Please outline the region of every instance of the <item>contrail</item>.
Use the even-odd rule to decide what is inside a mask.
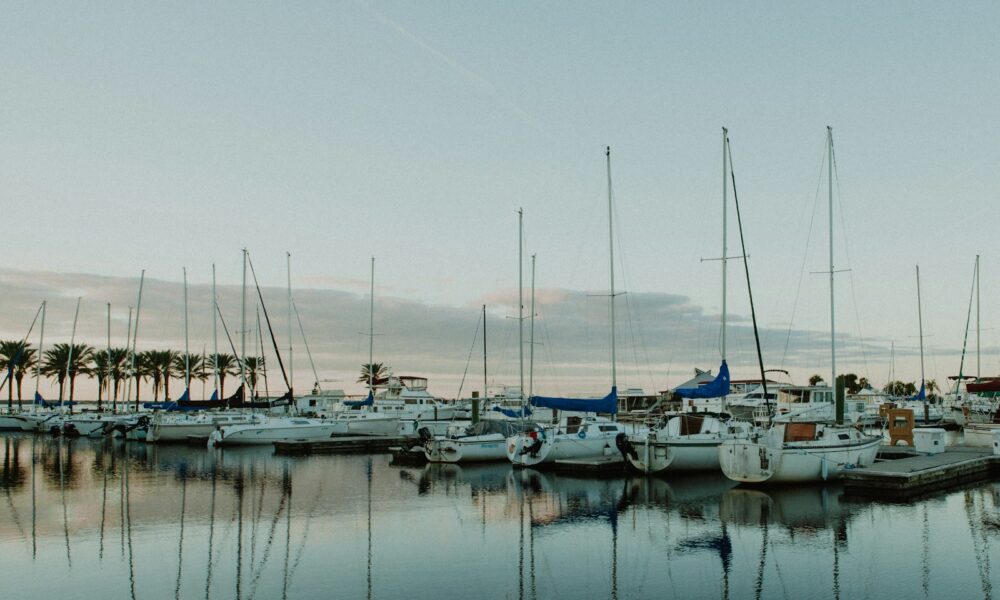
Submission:
[[[539,122],[515,104],[500,94],[497,88],[493,83],[469,69],[455,59],[447,55],[431,45],[396,21],[392,19],[362,0],[353,0],[355,4],[383,25],[401,35],[423,50],[441,61],[480,91],[488,95],[516,115],[527,124],[542,131]]]

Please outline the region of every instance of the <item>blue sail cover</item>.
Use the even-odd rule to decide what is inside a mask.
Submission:
[[[344,406],[353,407],[372,406],[374,402],[374,399],[372,391],[369,391],[369,393],[365,400],[353,401],[343,401]]]
[[[911,400],[920,401],[926,399],[926,394],[925,385],[923,381],[920,388],[920,389],[917,395],[909,399]]]
[[[613,387],[608,395],[600,399],[587,399],[532,396],[530,400],[530,406],[576,412],[611,413],[616,413],[618,409],[617,388]]]
[[[713,398],[722,397],[728,395],[730,390],[730,375],[727,363],[723,360],[719,369],[719,373],[713,381],[695,388],[677,388],[674,393],[682,398],[697,399]]]
[[[510,418],[520,418],[530,416],[532,413],[529,407],[526,406],[518,410],[506,409],[499,406],[493,406],[492,411],[498,412]]]
[[[190,400],[189,389],[185,389],[185,390],[182,394],[177,400],[179,402],[185,401],[189,401]]]
[[[45,408],[56,408],[60,406],[74,406],[79,403],[75,401],[65,401],[61,403],[57,401],[49,402],[45,401],[39,392],[36,392],[35,395],[34,403]]]
[[[218,390],[214,390],[210,398],[210,401],[217,401],[218,399]]]

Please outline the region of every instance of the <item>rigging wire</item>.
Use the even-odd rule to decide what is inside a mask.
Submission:
[[[482,321],[482,313],[477,316],[476,326],[472,343],[469,353],[456,398],[456,399],[461,400],[462,396],[462,391],[469,368],[473,353],[475,350],[479,332]]]
[[[813,227],[818,206],[818,201],[822,179],[822,174],[823,168],[826,164],[826,152],[822,152],[822,157],[817,180],[816,190],[814,196],[813,209],[811,214],[805,242],[798,280],[791,313],[789,320],[784,347],[780,364],[780,368],[784,369],[788,351],[792,330],[801,292]]]

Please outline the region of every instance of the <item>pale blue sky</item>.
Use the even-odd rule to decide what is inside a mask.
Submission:
[[[805,272],[794,327],[821,330],[828,326],[826,279],[807,273],[825,268],[826,207],[820,204],[807,253],[805,245],[818,184],[826,125],[834,126],[846,232],[837,220],[838,266],[854,268],[838,291],[842,331],[905,347],[916,347],[915,262],[922,264],[927,344],[943,349],[960,347],[974,254],[983,254],[984,341],[997,346],[995,273],[1000,113],[1000,8],[994,3],[725,3],[368,3],[2,3],[0,9],[0,192],[6,267],[130,276],[145,268],[151,277],[177,281],[185,264],[193,282],[207,283],[213,259],[224,282],[238,281],[239,247],[248,246],[269,285],[284,283],[284,250],[292,251],[296,286],[357,289],[368,276],[368,256],[378,256],[378,278],[387,295],[463,308],[516,283],[516,207],[525,206],[528,252],[538,252],[540,287],[598,291],[606,286],[604,144],[612,145],[622,280],[627,291],[682,294],[711,314],[719,309],[718,263],[699,262],[720,252],[720,126],[729,126],[760,317],[770,328],[787,328],[803,263]],[[689,361],[713,367],[715,331]],[[748,314],[741,277],[733,277],[732,310]]]

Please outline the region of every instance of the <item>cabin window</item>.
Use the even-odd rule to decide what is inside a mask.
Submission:
[[[846,433],[841,433],[837,435],[840,440],[848,440],[850,439],[850,435]]]
[[[578,432],[581,426],[582,420],[580,417],[567,417],[567,425],[566,432],[570,434],[574,434]]]
[[[691,415],[682,415],[680,425],[680,435],[685,436],[700,433],[704,421],[703,417],[698,417]]]
[[[815,439],[816,433],[816,423],[788,423],[785,428],[784,437],[784,442],[790,442],[811,441]]]
[[[617,426],[611,425],[600,425],[599,428],[600,431],[605,432],[613,431],[617,431]]]

